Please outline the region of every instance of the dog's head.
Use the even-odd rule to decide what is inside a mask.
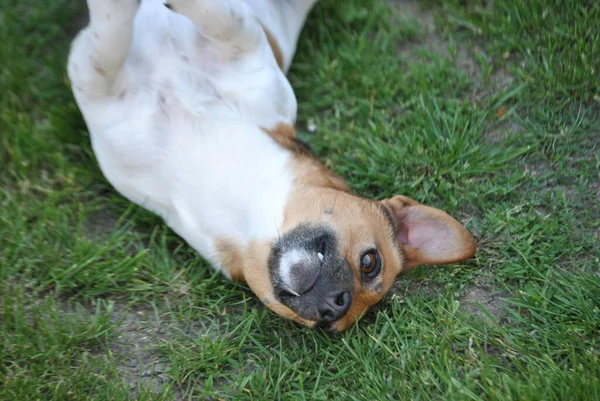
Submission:
[[[421,264],[442,264],[465,260],[474,255],[476,248],[474,239],[462,225],[443,211],[422,205],[404,196],[398,196],[382,201],[370,201],[345,192],[323,188],[316,193],[308,192],[298,196],[288,209],[280,236],[270,245],[268,253],[268,279],[260,280],[261,289],[253,288],[271,309],[279,314],[311,327],[324,327],[334,331],[343,331],[354,323],[369,307],[382,299],[393,284],[398,274]],[[254,280],[249,280],[251,288]]]

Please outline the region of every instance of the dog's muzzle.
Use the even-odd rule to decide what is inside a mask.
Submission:
[[[303,224],[283,235],[279,240],[274,243],[269,260],[270,273],[276,296],[280,302],[287,306],[304,319],[315,321],[321,326],[325,326],[342,318],[350,308],[354,291],[354,283],[352,270],[348,262],[339,252],[334,231],[324,225]]]

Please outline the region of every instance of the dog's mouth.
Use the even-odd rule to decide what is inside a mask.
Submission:
[[[290,231],[284,235],[273,245],[269,261],[271,280],[275,291],[275,295],[281,303],[290,308],[302,318],[317,322],[317,326],[326,328],[344,316],[352,304],[354,282],[351,268],[348,262],[340,256],[334,231],[323,225],[314,225],[304,224]]]

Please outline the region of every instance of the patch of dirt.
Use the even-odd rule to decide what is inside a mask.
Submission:
[[[489,279],[481,277],[476,284],[470,287],[465,291],[465,295],[459,300],[462,310],[468,313],[476,316],[482,319],[489,319],[489,317],[481,308],[485,309],[496,321],[501,322],[505,316],[504,301],[510,294],[505,291],[499,290],[493,285]]]
[[[90,241],[102,243],[110,238],[112,234],[118,230],[123,228],[124,222],[119,223],[121,217],[118,213],[108,210],[104,210],[98,212],[92,213],[84,223],[83,230],[83,236]],[[146,249],[149,245],[149,240],[147,234],[131,225],[127,227],[127,231],[139,234],[137,241],[130,243],[125,249],[127,255],[132,256],[137,255],[142,249]]]
[[[173,324],[167,319],[157,319],[154,314],[154,310],[148,306],[137,306],[130,308],[118,301],[113,304],[110,322],[118,328],[111,334],[111,340],[108,345],[108,353],[116,364],[120,381],[127,386],[132,399],[137,399],[139,389],[156,394],[164,394],[170,384],[174,384],[168,374],[169,367],[168,362],[158,352],[161,339],[166,339],[174,331]],[[86,318],[96,312],[94,304],[73,303],[65,301],[61,303],[62,313],[66,315],[79,315]],[[183,400],[183,396],[176,385],[172,385],[170,391],[174,401]],[[107,351],[100,349],[95,351],[99,355],[103,355]]]
[[[226,318],[212,315],[208,318],[195,318],[186,320],[184,324],[176,322],[169,317],[171,312],[164,312],[171,307],[164,305],[158,305],[157,310],[162,311],[160,317],[155,316],[155,310],[149,307],[137,306],[129,309],[122,305],[113,307],[113,321],[119,324],[119,328],[112,334],[115,339],[109,345],[109,352],[114,357],[121,380],[129,386],[131,398],[137,399],[139,386],[156,394],[163,394],[168,393],[174,401],[189,399],[194,396],[194,392],[189,392],[190,388],[195,387],[202,388],[205,384],[205,377],[197,373],[193,373],[181,382],[175,382],[169,372],[171,368],[171,362],[158,351],[161,343],[176,335],[184,334],[191,339],[200,335],[207,341],[212,343],[231,332],[233,326]],[[215,387],[234,385],[229,379],[218,378],[211,384]],[[241,306],[227,307],[227,314],[241,314]],[[235,367],[230,366],[226,368],[236,372]]]
[[[459,300],[461,310],[482,319],[486,320],[490,317],[480,308],[482,308],[498,322],[503,325],[506,321],[506,313],[504,300],[511,296],[508,292],[497,288],[492,284],[492,280],[486,277],[479,277],[474,285],[467,288],[464,295]],[[402,298],[419,296],[423,296],[427,298],[437,298],[442,291],[440,286],[428,280],[418,280],[404,277],[400,277],[390,290],[390,295]]]
[[[395,12],[399,18],[399,23],[409,20],[416,20],[423,29],[425,36],[420,42],[409,41],[399,43],[397,48],[399,56],[411,62],[423,60],[418,51],[422,50],[436,54],[443,59],[452,59],[458,68],[474,82],[474,89],[469,98],[474,101],[479,101],[490,95],[494,91],[503,90],[509,87],[515,79],[504,69],[498,69],[491,73],[490,80],[490,85],[485,85],[483,68],[474,56],[476,54],[485,62],[490,59],[484,50],[475,44],[474,45],[464,42],[451,42],[442,38],[435,25],[435,8],[425,8],[418,0],[388,0],[388,3]],[[505,59],[509,58],[511,54],[506,54]]]
[[[484,132],[484,138],[487,144],[500,144],[507,139],[512,136],[522,134],[525,132],[525,128],[519,124],[513,121],[505,120],[505,121],[495,124]]]
[[[130,310],[121,305],[116,305],[113,311],[113,320],[120,325],[114,334],[117,338],[109,346],[109,351],[114,357],[118,365],[118,372],[124,383],[128,383],[132,398],[136,399],[138,387],[142,386],[156,393],[161,393],[167,385],[172,383],[168,373],[168,364],[159,354],[157,350],[161,338],[167,338],[172,328],[172,324],[165,321],[159,321],[152,317],[154,312],[151,308],[136,307]],[[183,400],[183,395],[175,385],[171,389],[174,400]]]
[[[428,280],[420,280],[404,277],[401,275],[395,282],[390,290],[390,294],[398,296],[402,298],[422,295],[428,298],[436,296],[441,292],[439,286]]]
[[[398,45],[398,54],[410,61],[415,61],[420,59],[418,50],[425,50],[429,52],[437,54],[442,58],[453,58],[451,50],[451,43],[443,38],[436,32],[436,28],[434,20],[434,11],[431,9],[424,9],[418,1],[414,0],[390,0],[389,4],[396,12],[401,22],[409,20],[416,20],[425,32],[425,37],[421,43],[415,42],[403,42]],[[455,43],[456,50],[455,59],[457,65],[466,75],[480,77],[482,74],[482,69],[466,47],[459,43]]]
[[[415,19],[419,21],[419,24],[429,32],[433,32],[435,29],[434,16],[432,10],[425,10],[417,0],[389,0],[388,3],[398,14],[403,20],[410,19]]]
[[[117,227],[120,216],[115,213],[108,211],[100,211],[90,215],[84,225],[84,234],[87,239],[91,241],[102,240],[108,237]]]
[[[503,88],[501,89],[507,88],[513,83],[514,79],[514,77],[505,69],[502,68],[495,71],[492,76],[492,80],[497,84],[499,88]]]

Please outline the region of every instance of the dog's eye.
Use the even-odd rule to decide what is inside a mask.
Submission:
[[[376,250],[370,250],[365,252],[361,258],[361,271],[367,276],[372,278],[376,276],[379,272],[381,268],[381,258]]]

